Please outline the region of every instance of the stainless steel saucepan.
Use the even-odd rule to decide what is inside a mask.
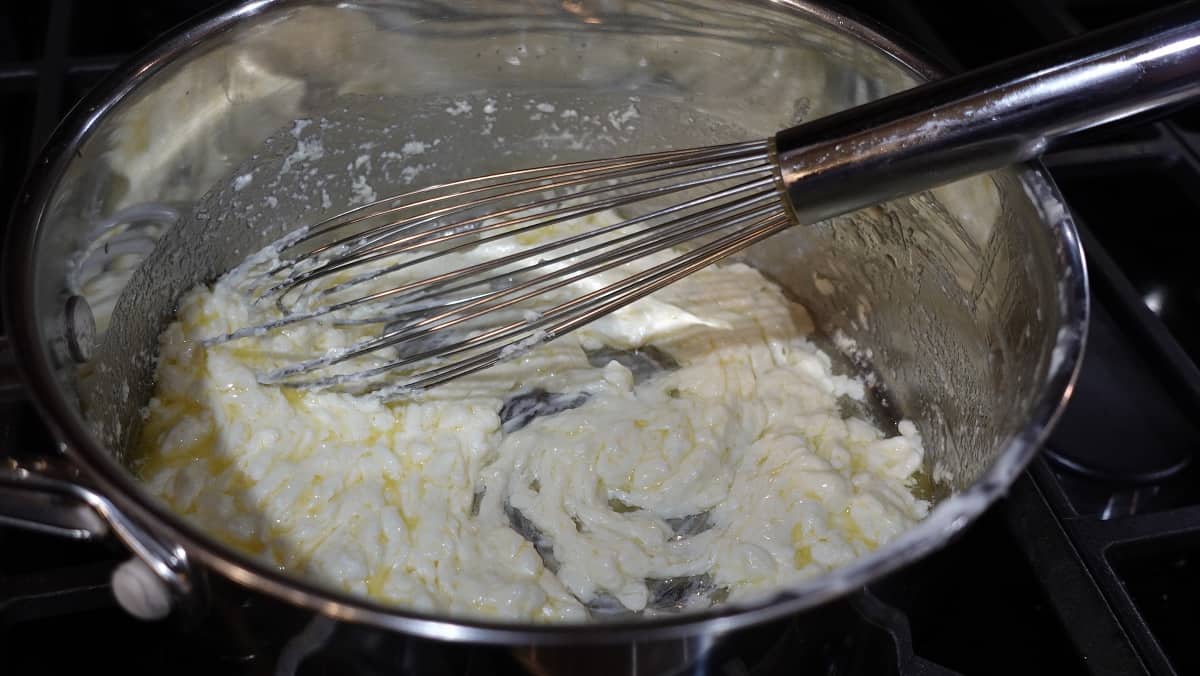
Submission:
[[[420,3],[396,0],[355,3],[312,0],[259,0],[229,7],[185,26],[120,68],[77,107],[48,144],[20,198],[5,251],[5,305],[9,345],[29,394],[59,443],[54,449],[0,449],[0,512],[5,520],[77,538],[118,538],[132,555],[113,577],[123,606],[142,617],[201,616],[230,596],[264,599],[309,619],[315,637],[331,624],[381,635],[530,646],[688,642],[681,661],[720,634],[819,607],[942,546],[1006,491],[1041,445],[1071,390],[1083,349],[1088,310],[1087,275],[1074,227],[1054,186],[1038,164],[1019,165],[774,237],[744,255],[809,308],[823,333],[849,349],[848,363],[877,377],[880,409],[915,419],[926,441],[937,504],[925,521],[868,557],[760,602],[665,618],[570,626],[505,625],[396,608],[278,572],[218,542],[149,494],[127,467],[127,451],[151,391],[157,338],[184,290],[214,277],[298,220],[313,221],[358,197],[511,166],[765,137],[777,129],[869,101],[942,75],[934,67],[874,28],[817,3],[800,1],[630,0]],[[574,116],[538,116],[551,106]]]

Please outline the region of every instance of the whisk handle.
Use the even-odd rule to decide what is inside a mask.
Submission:
[[[932,82],[783,131],[773,138],[780,179],[798,222],[809,223],[1039,156],[1059,140],[1077,132],[1192,99],[1200,95],[1200,3],[1188,2],[974,71]]]

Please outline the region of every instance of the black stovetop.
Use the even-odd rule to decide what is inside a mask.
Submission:
[[[1087,135],[1045,159],[1081,227],[1096,299],[1090,341],[1078,390],[1047,448],[1004,498],[952,545],[839,604],[839,629],[816,636],[797,623],[732,640],[708,666],[710,674],[1200,674],[1200,484],[1200,370],[1200,290],[1192,263],[1200,235],[1200,108]],[[0,527],[0,674],[49,674],[110,667],[125,673],[275,673],[279,647],[213,640],[214,631],[132,620],[114,606],[107,578],[122,552],[102,545],[69,543]],[[0,7],[0,214],[8,214],[28,163],[65,111],[107,71],[161,32],[214,3],[210,0],[10,1]],[[932,0],[843,0],[844,4],[906,35],[953,70],[976,66],[1170,3],[1153,0],[1007,0],[957,3]],[[422,661],[410,655],[388,667],[396,673],[518,674],[517,663],[493,648],[458,648],[453,659]],[[0,401],[0,443],[5,450],[48,443],[27,402]],[[302,663],[300,673],[350,673],[368,667],[353,655],[333,650]]]

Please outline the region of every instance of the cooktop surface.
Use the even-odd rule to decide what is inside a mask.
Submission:
[[[1080,225],[1095,297],[1088,350],[1075,395],[1047,447],[1005,497],[950,546],[828,608],[818,626],[802,616],[728,638],[687,669],[696,674],[1200,674],[1197,609],[1200,602],[1200,371],[1200,292],[1193,261],[1200,235],[1200,107],[1084,135],[1044,159]],[[491,674],[545,673],[528,653],[480,646],[452,646],[413,640],[382,656],[332,629],[315,637],[312,624],[296,626],[253,604],[194,624],[136,621],[117,608],[108,583],[114,566],[128,557],[113,546],[75,543],[0,526],[0,674],[52,674],[111,668],[122,673],[346,673]],[[29,163],[64,113],[108,71],[164,31],[215,4],[204,0],[12,1],[0,10],[0,213],[9,213]],[[952,71],[978,66],[1167,4],[1140,0],[1001,0],[984,3],[946,3],[933,0],[847,0],[841,4],[902,34]],[[46,448],[48,434],[19,392],[5,391],[0,408],[0,448]]]

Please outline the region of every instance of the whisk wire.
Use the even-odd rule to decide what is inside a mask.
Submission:
[[[552,241],[531,249],[405,284],[353,300],[328,306],[318,311],[302,312],[289,312],[284,304],[276,304],[285,315],[259,328],[275,328],[344,310],[351,307],[399,295],[412,289],[423,286],[431,291],[453,280],[483,271],[497,268],[510,263],[571,245],[656,218],[767,186],[772,182],[766,178],[747,182],[713,193],[699,197],[688,203],[670,205],[630,219]],[[337,285],[318,291],[322,296],[343,291],[351,285],[373,280],[390,273],[444,256],[452,251],[494,241],[517,233],[503,232],[477,241],[465,242],[451,250],[441,250],[417,259],[403,262],[381,270],[373,271]],[[518,230],[522,232],[569,220],[570,216],[549,219]],[[307,282],[315,281],[316,278],[294,281],[288,288],[281,291],[280,296]],[[731,172],[730,178],[755,173],[754,171]],[[621,243],[626,238],[619,238],[609,244]],[[236,337],[248,335],[243,330]],[[359,263],[366,261],[353,261],[346,264]],[[754,201],[764,198],[761,194]]]
[[[386,398],[405,396],[509,359],[637,300],[729,254],[733,250],[786,228],[792,221],[781,200],[766,140],[708,148],[665,151],[609,160],[589,160],[500,173],[423,188],[343,212],[280,244],[280,260],[262,275],[257,300],[272,299],[281,316],[212,340],[218,342],[262,334],[309,320],[341,326],[382,324],[379,334],[258,374],[260,382],[290,387],[366,389]],[[569,224],[612,209],[620,211],[642,205],[619,220],[584,229]],[[423,272],[422,266],[477,251],[484,257]],[[335,373],[321,371],[348,362]],[[404,368],[404,375],[381,378]],[[672,251],[665,259],[646,259]],[[372,356],[365,364],[350,361]]]
[[[314,249],[308,255],[318,255],[329,249],[359,240],[368,245],[373,241],[365,238],[376,235],[385,236],[395,228],[411,227],[435,220],[444,214],[482,206],[493,200],[508,199],[532,192],[559,190],[586,183],[623,177],[649,167],[659,169],[708,164],[728,157],[760,160],[766,143],[759,141],[730,144],[706,149],[685,149],[629,156],[620,160],[588,160],[528,169],[507,171],[430,186],[367,204],[332,217],[314,226],[287,247],[294,248],[323,234],[400,211],[425,207],[441,202],[455,200],[451,206],[423,212],[419,219],[401,220],[364,233],[357,233]],[[480,183],[484,185],[417,201],[408,201],[419,195],[458,188]],[[482,200],[462,201],[464,197],[487,192],[498,193]],[[381,211],[370,211],[384,204],[395,205]],[[273,275],[287,267],[282,266],[271,271]],[[556,176],[552,182],[546,184],[547,176]]]
[[[759,205],[774,198],[774,191],[762,191],[752,198],[711,208],[696,214],[678,218],[645,230],[634,232],[547,260],[540,260],[516,271],[505,272],[503,276],[540,269],[581,256],[629,243],[619,256],[606,259],[592,257],[556,270],[550,274],[528,280],[491,293],[481,294],[465,304],[457,304],[452,309],[421,319],[402,332],[392,331],[346,350],[296,364],[280,375],[291,375],[338,363],[384,347],[426,337],[436,331],[470,321],[485,313],[505,308],[646,256],[687,242],[707,232],[738,225],[761,211]],[[396,299],[401,306],[418,304],[436,291],[444,294],[467,289],[495,281],[499,276],[465,282],[450,288],[436,288],[437,277],[414,282],[330,307],[330,312],[348,308],[368,300],[379,300],[387,294],[399,293],[414,288],[422,290],[417,294]],[[477,271],[488,271],[501,263],[497,260],[489,260],[475,266],[444,273],[458,278]],[[764,179],[743,185],[747,187],[770,187]],[[531,288],[535,289],[501,303],[496,303],[502,298]],[[529,257],[527,253],[509,255],[510,261]],[[460,314],[481,306],[485,307],[469,315]],[[615,228],[627,222],[608,227]]]
[[[439,331],[578,281],[602,271],[594,268],[583,269],[564,278],[552,279],[545,277],[533,281],[545,281],[547,285],[488,307],[468,317],[447,313],[421,321],[442,323],[416,331],[401,331],[392,336],[382,337],[347,352],[278,370],[266,376],[263,382],[309,387],[321,387],[368,378],[437,356],[446,357],[521,335],[531,334],[537,338],[523,349],[551,340],[559,334],[580,325],[565,321],[548,329],[541,328],[560,317],[571,318],[577,308],[598,301],[606,308],[615,309],[639,299],[678,278],[669,276],[681,268],[688,274],[697,269],[695,261],[706,261],[699,266],[704,268],[714,260],[712,253],[728,243],[737,244],[745,234],[736,232],[687,253],[659,267],[646,270],[609,285],[564,302],[539,314],[535,321],[518,321],[495,327],[466,339],[450,349],[436,348],[397,359],[379,367],[354,373],[289,383],[287,378],[402,342],[420,339]],[[781,211],[764,215],[754,212],[722,222],[721,228],[737,226],[748,220],[753,220],[746,233],[765,236],[790,223],[789,217]],[[619,266],[647,255],[653,250],[644,245],[606,263],[603,269]],[[659,250],[693,238],[694,233],[686,231],[657,243]],[[519,340],[496,349],[494,356],[498,360],[502,351],[509,350],[513,355],[522,350]],[[422,379],[408,384],[407,389],[423,389],[422,381],[442,371],[436,369],[420,375]],[[637,288],[645,279],[654,282],[642,288]],[[593,318],[601,315],[588,312],[584,315]],[[545,334],[538,337],[538,330],[544,330]]]
[[[497,268],[519,260],[531,258],[665,216],[766,186],[771,182],[767,179],[758,179],[697,198],[686,204],[673,204],[642,215],[561,238],[512,254],[496,257],[484,262],[430,277],[398,287],[388,293],[398,293],[418,285],[437,287],[447,282],[479,272]],[[611,203],[601,207],[591,208],[584,211],[571,211],[543,220],[482,238],[461,243],[412,260],[403,261],[382,269],[369,272],[352,279],[319,291],[323,296],[341,292],[352,286],[376,279],[383,275],[400,271],[462,250],[479,246],[565,222],[610,208]],[[758,172],[732,172],[731,178]],[[499,226],[502,227],[522,222],[523,219],[515,219]],[[610,245],[623,241],[626,236],[608,241]],[[399,253],[427,245],[423,242]],[[382,297],[374,296],[370,300],[377,300]],[[367,257],[362,262],[373,260]],[[430,246],[438,242],[428,242]]]
[[[621,285],[625,290],[633,283],[640,285],[631,292],[620,294],[616,290],[605,296],[608,300],[593,298],[588,300],[597,301],[587,312],[574,315],[547,330],[528,344],[513,343],[458,362],[423,373],[416,379],[384,392],[383,396],[388,399],[406,396],[490,367],[520,352],[549,341],[648,295],[727,256],[731,249],[739,249],[764,239],[794,225],[787,214],[778,214],[773,217],[766,217],[761,220],[761,225],[733,234],[714,242],[674,265],[660,270],[649,270]],[[430,351],[424,358],[435,356],[436,351]],[[521,347],[508,354],[504,354],[512,347]],[[462,350],[453,350],[445,354],[454,354]]]
[[[661,186],[626,195],[619,194],[605,199],[588,202],[574,207],[555,210],[553,218],[538,220],[546,215],[546,209],[563,201],[562,197],[552,195],[532,203],[525,203],[497,211],[449,222],[432,229],[401,235],[402,230],[396,230],[387,236],[400,235],[396,240],[373,239],[369,247],[352,246],[336,249],[337,253],[314,268],[269,289],[265,295],[278,291],[285,295],[289,288],[350,268],[379,261],[408,251],[475,236],[483,232],[508,229],[520,224],[531,223],[524,228],[507,230],[501,236],[514,236],[539,228],[601,212],[620,204],[650,199],[697,188],[743,176],[771,171],[770,166],[757,157],[759,164],[739,171]],[[687,168],[620,186],[641,185],[653,181],[669,180],[747,162],[749,159],[736,159],[701,168]],[[572,201],[612,192],[614,187],[605,185],[569,195]],[[402,222],[404,231],[437,219],[431,216],[424,216],[412,222]],[[443,215],[461,213],[477,205],[473,203],[449,210]],[[509,199],[512,194],[504,194],[495,199]],[[545,192],[547,188],[539,186],[538,193]],[[475,241],[467,241],[464,246],[474,245]],[[403,265],[416,264],[414,260]]]

